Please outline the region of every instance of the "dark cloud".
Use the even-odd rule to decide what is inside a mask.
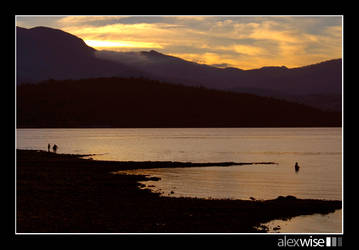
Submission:
[[[16,19],[16,25],[22,27],[26,28],[30,28],[38,26],[56,27],[58,26],[57,24],[58,20],[62,19],[64,17],[62,16],[17,16]]]

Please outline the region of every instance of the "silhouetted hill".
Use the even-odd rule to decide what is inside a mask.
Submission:
[[[295,68],[290,69],[284,66],[278,67],[263,67],[259,69],[248,70],[244,70],[233,68],[218,68],[207,65],[187,61],[176,57],[165,55],[155,51],[145,52],[124,52],[102,51],[96,51],[97,57],[123,63],[141,70],[155,74],[156,76],[165,80],[175,81],[184,85],[197,86],[226,90],[240,88],[264,89],[292,95],[297,94],[341,94],[341,71],[342,59],[337,59],[323,62],[303,67]]]
[[[109,77],[116,76],[127,77],[136,76],[138,77],[147,75],[126,65],[97,58],[94,56],[95,49],[87,46],[83,40],[75,36],[60,30],[44,27],[37,27],[29,29],[16,27],[17,65],[17,83],[33,81],[34,82],[51,79],[77,79],[95,77]]]
[[[95,51],[97,57],[110,60],[116,62],[122,62],[129,66],[145,72],[150,73],[157,79],[164,81],[180,83],[189,86],[203,86],[208,88],[248,93],[285,99],[291,101],[297,101],[323,109],[333,109],[337,111],[341,111],[342,70],[342,59],[337,59],[323,62],[303,67],[294,68],[290,69],[284,66],[278,67],[263,67],[259,69],[248,70],[244,70],[233,68],[219,68],[207,65],[187,61],[176,57],[165,55],[155,51],[145,52],[127,52]],[[327,101],[335,99],[335,104]],[[317,97],[314,99],[310,97]]]
[[[302,105],[265,97],[261,97],[249,94],[242,94],[208,89],[201,87],[190,87],[142,79],[106,78],[58,81],[47,81],[36,84],[23,84],[17,86],[17,127],[24,127],[240,127],[317,126],[341,126],[341,113],[325,112]]]

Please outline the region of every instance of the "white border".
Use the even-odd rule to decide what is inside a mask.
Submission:
[[[17,233],[17,210],[16,193],[17,195],[16,182],[17,170],[16,163],[17,132],[16,107],[16,93],[17,85],[16,62],[17,55],[16,52],[17,37],[16,36],[16,17],[55,17],[78,16],[120,16],[118,15],[15,15],[15,65],[15,113],[15,157],[15,235],[343,235],[344,233],[344,15],[169,15],[167,17],[199,16],[216,17],[338,17],[342,16],[342,128],[342,197],[342,233]],[[127,16],[160,16],[162,17],[167,15],[129,15]],[[126,16],[128,15],[120,15],[122,16]]]

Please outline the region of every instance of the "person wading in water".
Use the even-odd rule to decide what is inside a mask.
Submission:
[[[55,143],[53,147],[53,152],[56,153],[56,152],[58,148],[58,147]]]

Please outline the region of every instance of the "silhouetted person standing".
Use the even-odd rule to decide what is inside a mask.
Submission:
[[[58,148],[58,147],[55,143],[53,147],[53,152],[56,153],[56,152]]]
[[[299,166],[297,162],[295,164],[295,172],[298,172],[299,170]]]
[[[48,152],[50,152],[50,147],[51,147],[49,143],[48,145]]]

